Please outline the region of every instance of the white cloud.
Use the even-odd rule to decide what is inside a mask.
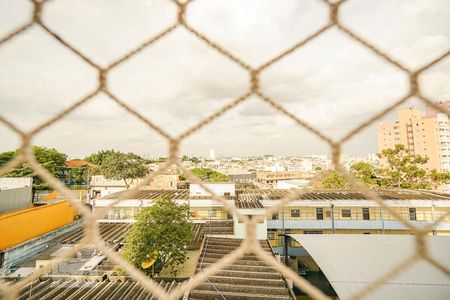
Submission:
[[[311,43],[267,69],[262,76],[263,90],[294,113],[334,138],[340,137],[402,95],[406,89],[405,75],[335,30],[331,30]],[[244,92],[248,86],[248,73],[180,28],[111,72],[108,81],[112,91],[151,120],[173,134],[182,132]],[[47,119],[93,89],[96,83],[95,71],[40,30],[35,28],[0,47],[0,92],[1,114],[25,128],[31,128]],[[326,22],[328,10],[320,1],[280,1],[197,0],[188,9],[188,20],[194,27],[251,65],[258,65],[317,29]],[[169,1],[115,1],[70,1],[60,0],[47,3],[44,16],[50,27],[100,65],[105,66],[175,21],[176,9]],[[410,67],[421,66],[450,48],[450,8],[446,0],[385,0],[352,1],[342,7],[342,21],[385,51]],[[262,101],[253,98],[237,107],[184,142],[182,150],[187,153],[206,154],[210,147],[224,155],[329,153],[324,144]],[[59,148],[72,156],[81,156],[99,149],[112,147],[128,151],[161,155],[168,149],[166,143],[154,133],[111,102],[101,96],[38,136],[35,141]],[[447,61],[427,71],[422,78],[423,89],[436,100],[450,100],[450,66]],[[0,34],[4,34],[25,20],[27,5],[20,1],[0,1]],[[350,153],[376,152],[375,131],[373,126],[351,143]],[[8,150],[17,146],[10,134],[1,127],[0,150]]]

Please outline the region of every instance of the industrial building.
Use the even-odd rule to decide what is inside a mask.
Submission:
[[[401,251],[414,249],[412,232],[393,216],[391,211],[381,209],[376,202],[356,191],[310,190],[288,203],[274,214],[267,217],[265,209],[278,204],[292,190],[246,190],[236,189],[232,183],[222,184],[208,184],[209,189],[222,196],[242,214],[263,216],[263,220],[257,224],[256,233],[263,248],[273,254],[288,258],[287,264],[300,275],[309,280],[329,296],[344,298],[374,280],[358,273],[361,269],[373,267],[360,256],[361,265],[355,267],[349,261],[354,253],[334,262],[337,254],[328,252],[338,248],[342,251],[364,251],[374,258],[378,256],[365,248],[377,249],[403,240],[396,247]],[[143,207],[151,206],[154,200],[166,196],[180,203],[189,204],[194,234],[189,250],[200,252],[195,272],[199,272],[239,246],[246,236],[246,226],[234,215],[229,213],[200,186],[193,184],[190,190],[139,190],[117,203],[99,222],[100,231],[103,241],[112,249],[119,251],[124,242],[124,238],[136,215]],[[142,299],[144,291],[127,277],[117,278],[114,274],[114,266],[106,256],[92,248],[87,247],[32,284],[43,288],[33,292],[33,299],[47,298],[80,288],[94,299],[112,296],[118,299]],[[292,299],[303,291],[291,287],[288,281],[275,268],[267,266],[255,255],[246,255],[184,295],[187,299],[221,299],[222,295],[229,299],[248,299],[255,295],[263,299]],[[80,242],[84,235],[83,220],[75,220],[56,229],[3,250],[1,258],[2,273],[11,281],[31,273]],[[450,223],[450,196],[430,191],[398,191],[384,190],[378,192],[386,204],[415,226],[425,226],[442,217],[442,221],[430,233],[430,239],[442,238],[433,253],[441,253],[449,239]],[[428,268],[419,269],[413,273],[425,271],[430,274],[427,282],[417,278],[401,280],[419,285],[440,285],[439,289],[433,291],[437,299],[442,299],[442,293],[447,293],[449,285],[447,281]],[[88,204],[95,210],[121,198],[125,192],[119,192],[97,199],[91,199]],[[351,278],[335,272],[346,261],[349,265]],[[398,256],[393,256],[380,263],[380,272],[386,270]],[[407,295],[414,288],[413,284],[406,284],[397,295]],[[169,290],[179,283],[165,278],[160,281]],[[357,284],[345,283],[362,277],[364,282]],[[375,294],[374,299],[385,299],[386,293]],[[20,294],[24,295],[32,288],[28,284]],[[379,251],[380,256],[387,251]]]

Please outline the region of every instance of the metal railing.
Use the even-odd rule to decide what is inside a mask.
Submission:
[[[205,239],[206,241],[202,250],[203,251],[201,260],[200,265],[200,270],[203,271],[204,269],[204,258],[206,254],[207,248],[208,250],[209,235],[211,231],[211,224],[210,222],[208,229],[208,234],[205,234]],[[215,291],[220,295],[223,300],[227,300],[226,298],[208,278],[206,278],[206,282],[208,282]]]
[[[191,25],[185,17],[194,1],[168,0],[176,6],[176,21],[134,48],[105,67],[87,56],[76,45],[71,43],[45,22],[46,4],[52,1],[32,0],[33,7],[29,20],[4,36],[0,38],[0,47],[12,42],[16,38],[36,26],[98,73],[97,86],[91,91],[73,101],[71,105],[29,131],[23,131],[13,122],[8,119],[8,112],[0,112],[0,123],[16,134],[20,138],[21,144],[16,157],[0,169],[0,176],[6,174],[22,162],[27,162],[36,173],[62,195],[66,196],[85,219],[85,238],[62,256],[53,259],[44,267],[38,270],[31,276],[23,278],[12,286],[0,281],[0,292],[8,299],[15,299],[22,288],[50,270],[59,263],[75,255],[77,250],[88,245],[93,245],[101,251],[114,263],[118,265],[144,288],[159,299],[175,300],[182,296],[185,291],[193,288],[246,253],[253,253],[268,265],[274,267],[284,276],[292,280],[294,284],[314,299],[330,299],[307,281],[266,253],[256,241],[255,229],[257,218],[251,219],[241,214],[222,197],[216,195],[191,172],[183,167],[179,159],[179,147],[181,142],[221,117],[225,113],[254,97],[267,104],[299,126],[312,134],[327,145],[331,151],[334,169],[340,173],[355,187],[411,230],[416,236],[416,252],[410,257],[406,257],[389,271],[355,293],[351,299],[360,299],[370,294],[388,279],[399,275],[407,264],[420,260],[425,260],[450,277],[450,269],[434,258],[428,249],[425,237],[435,226],[447,217],[448,213],[441,216],[432,224],[419,228],[384,202],[377,192],[370,189],[364,184],[347,172],[340,162],[341,149],[349,140],[410,99],[415,98],[448,115],[449,113],[424,94],[420,75],[450,55],[448,50],[418,68],[410,68],[387,53],[369,39],[361,36],[342,22],[340,11],[342,4],[356,0],[316,0],[329,8],[328,21],[306,37],[297,40],[289,47],[257,66],[251,65]],[[140,185],[148,184],[154,177],[161,174],[173,165],[178,166],[193,183],[198,183],[217,200],[221,202],[227,211],[238,215],[247,226],[247,237],[238,248],[189,280],[179,285],[168,293],[156,283],[135,268],[118,254],[104,244],[98,230],[97,219],[102,218],[106,211],[122,200],[127,198],[130,194],[124,193],[121,198],[111,202],[109,207],[99,208],[93,213],[79,202],[76,195],[38,163],[32,152],[31,142],[36,135],[44,131],[66,117],[81,106],[92,101],[96,95],[104,95],[110,101],[118,105],[167,141],[169,145],[168,159],[160,169],[143,180]],[[388,107],[375,114],[339,139],[335,140],[330,138],[323,132],[288,110],[279,101],[265,93],[261,87],[261,75],[284,58],[300,49],[332,29],[337,30],[362,47],[407,76],[409,85],[407,92],[398,98],[392,100]],[[177,136],[173,136],[111,91],[108,76],[110,71],[123,64],[142,51],[152,46],[163,37],[170,35],[176,29],[184,30],[246,72],[249,77],[249,86],[246,91]],[[287,203],[298,198],[307,191],[301,189],[292,191],[278,202],[278,206],[267,208],[267,214],[273,214]],[[322,171],[311,180],[311,185],[322,179],[330,171]],[[130,193],[136,191],[140,186],[129,190]]]

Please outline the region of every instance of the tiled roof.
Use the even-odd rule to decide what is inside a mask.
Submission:
[[[96,167],[96,165],[92,163],[82,160],[73,160],[69,161],[66,161],[65,163],[67,167],[72,168],[83,165],[86,165],[90,167]]]

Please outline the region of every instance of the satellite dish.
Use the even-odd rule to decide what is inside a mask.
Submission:
[[[141,267],[144,269],[147,269],[153,265],[156,261],[158,257],[158,252],[157,250],[153,250],[147,255],[147,259],[141,263]]]

